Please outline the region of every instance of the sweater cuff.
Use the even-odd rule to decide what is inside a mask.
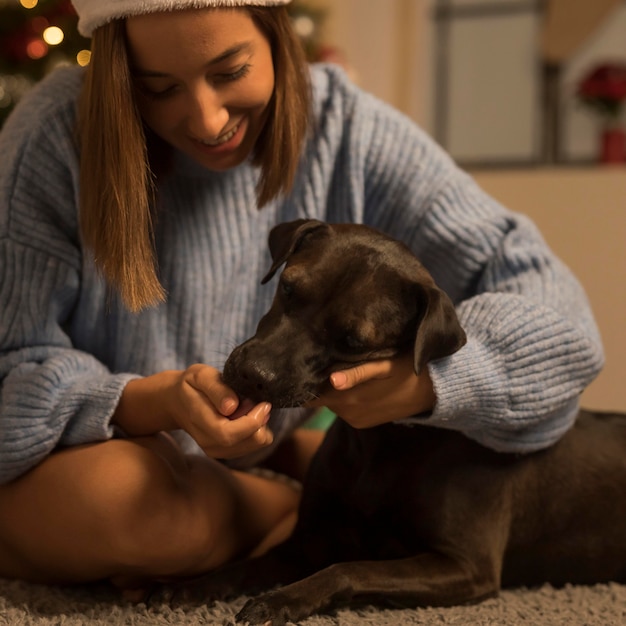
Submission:
[[[76,405],[76,412],[65,428],[59,443],[65,446],[72,446],[99,441],[105,441],[114,437],[124,436],[123,431],[110,423],[126,384],[131,380],[140,377],[134,374],[116,374],[103,381],[101,385],[84,389],[84,393],[76,392],[73,399]]]
[[[509,400],[506,381],[506,369],[500,357],[474,338],[468,338],[467,344],[460,350],[449,357],[430,362],[428,367],[436,397],[436,405],[430,413],[410,417],[399,422],[408,425],[426,425],[452,429],[460,431],[471,437],[474,430],[484,431],[494,416],[507,415]]]

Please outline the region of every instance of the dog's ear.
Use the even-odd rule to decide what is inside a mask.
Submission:
[[[261,284],[267,283],[274,275],[280,266],[285,263],[289,256],[297,250],[306,236],[313,231],[322,228],[328,228],[328,224],[317,220],[309,219],[299,219],[292,221],[279,224],[273,228],[270,232],[268,240],[269,247],[273,262],[266,276],[262,279]]]
[[[434,286],[419,284],[418,289],[418,306],[421,311],[418,321],[414,347],[414,368],[418,374],[429,361],[451,355],[462,347],[466,342],[466,335],[459,322],[452,302],[445,292]]]

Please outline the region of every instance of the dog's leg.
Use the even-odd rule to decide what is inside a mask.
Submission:
[[[237,621],[254,625],[284,626],[288,621],[297,622],[315,613],[323,612],[345,605],[372,603],[379,605],[406,606],[444,606],[475,602],[497,595],[499,591],[498,567],[491,563],[477,564],[475,559],[460,561],[439,553],[425,553],[406,559],[383,561],[362,561],[338,563],[319,571],[304,579],[248,601],[236,617]]]
[[[153,601],[164,601],[173,606],[184,606],[205,604],[220,600],[224,600],[244,595],[253,595],[263,592],[280,584],[287,585],[308,575],[317,568],[310,565],[295,543],[289,539],[265,554],[260,556],[231,563],[200,576],[167,582],[151,595]]]

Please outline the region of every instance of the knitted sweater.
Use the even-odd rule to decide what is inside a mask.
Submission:
[[[603,360],[601,341],[586,298],[576,279],[551,252],[532,223],[495,202],[410,120],[353,85],[339,69],[328,66],[312,67],[316,128],[305,149],[292,193],[258,211],[254,194],[259,171],[248,162],[226,172],[211,172],[177,153],[172,174],[159,185],[156,242],[160,276],[168,295],[166,303],[133,315],[109,294],[79,236],[77,226],[79,159],[73,136],[82,69],[58,69],[29,93],[6,123],[0,137],[0,480],[5,483],[27,471],[58,447],[105,440],[117,434],[110,421],[124,387],[131,378],[202,362],[221,368],[230,349],[250,335],[273,298],[273,284],[259,284],[271,262],[265,241],[273,224],[302,217],[331,221],[366,223],[405,241],[454,301],[469,342],[458,353],[428,365],[438,399],[431,416],[402,420],[408,426],[418,423],[459,430],[480,443],[500,451],[525,452],[551,445],[570,427],[576,415],[578,395],[600,370]],[[276,411],[270,422],[276,443],[302,421],[301,409]],[[256,462],[272,448],[238,461],[243,466]]]

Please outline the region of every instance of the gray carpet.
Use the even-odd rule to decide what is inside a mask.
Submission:
[[[314,616],[301,623],[305,626],[397,626],[401,625],[510,626],[619,626],[626,626],[626,586],[612,584],[589,587],[568,587],[557,590],[547,585],[537,590],[504,591],[498,599],[488,600],[478,605],[440,609],[430,608],[414,610],[378,610],[371,608],[355,611],[341,610],[333,616]],[[0,580],[0,626],[77,626],[85,624],[142,626],[147,625],[171,625],[182,626],[204,624],[228,624],[235,612],[243,604],[243,599],[230,603],[223,603],[191,610],[173,610],[164,604],[147,608],[144,604],[132,605],[123,603],[112,589],[103,585],[69,588],[47,587]]]

